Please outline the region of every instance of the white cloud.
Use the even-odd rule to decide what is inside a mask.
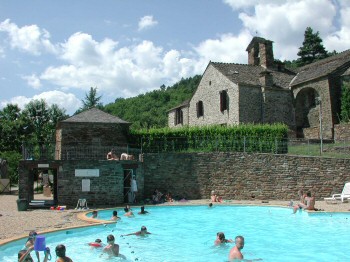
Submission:
[[[106,38],[100,42],[96,41],[90,35],[82,33],[76,33],[70,37],[66,43],[62,44],[62,51],[61,58],[68,63],[56,67],[52,66],[47,68],[40,76],[40,79],[47,81],[54,85],[82,89],[87,91],[91,86],[96,86],[102,94],[106,93],[112,96],[119,97],[126,97],[138,95],[140,93],[153,90],[163,84],[172,84],[184,77],[192,76],[196,73],[202,72],[195,72],[195,63],[197,62],[183,56],[180,51],[176,51],[176,57],[171,58],[172,51],[165,52],[162,47],[155,46],[153,42],[149,41],[136,42],[130,46],[118,48],[118,43]]]
[[[342,51],[348,49],[349,49],[350,43],[350,1],[343,3],[342,8],[340,11],[340,22],[341,26],[339,30],[327,36],[324,40],[325,46],[327,47],[328,51],[339,50],[337,51]]]
[[[210,39],[206,40],[199,44],[199,46],[195,48],[202,60],[209,62],[210,60],[216,62],[244,63],[245,65],[248,61],[247,53],[245,50],[252,38],[251,34],[247,31],[242,31],[237,37],[231,34],[227,34],[221,35],[219,39]]]
[[[289,59],[288,60],[297,58],[298,48],[302,45],[305,29],[310,26],[315,32],[319,32],[322,39],[327,50],[345,50],[350,44],[349,34],[350,28],[350,13],[348,10],[350,6],[350,2],[346,0],[336,0],[332,1],[326,0],[282,0],[278,1],[272,0],[224,0],[224,3],[228,4],[235,10],[240,10],[239,18],[241,19],[245,28],[250,31],[252,35],[257,35],[268,39],[274,41],[274,47],[275,57],[282,60]],[[340,13],[340,20],[337,22],[341,25],[338,29],[335,21]],[[337,7],[340,11],[337,14]]]
[[[141,18],[138,24],[138,29],[139,31],[150,28],[158,24],[158,21],[154,20],[153,17],[154,16],[147,15],[149,16],[145,16]]]
[[[17,96],[8,101],[1,101],[1,107],[5,107],[8,104],[16,104],[22,109],[24,109],[26,104],[28,104],[31,100],[38,99],[36,100],[44,99],[47,103],[49,106],[53,104],[57,104],[60,108],[62,108],[66,109],[68,114],[71,114],[75,112],[81,105],[81,101],[75,97],[75,95],[71,93],[65,93],[61,91],[54,90],[52,91],[44,92],[34,96],[33,97]]]
[[[6,32],[8,33],[11,47],[35,55],[39,55],[43,52],[56,53],[57,51],[56,47],[50,42],[50,36],[49,32],[44,29],[40,29],[37,25],[27,25],[20,28],[15,24],[11,23],[9,19],[7,19],[0,23],[0,31]]]
[[[42,86],[41,83],[40,79],[35,75],[37,74],[33,74],[28,76],[23,76],[22,79],[26,80],[28,85],[33,87],[34,89],[38,89]]]
[[[259,3],[262,4],[266,4],[273,1],[277,2],[274,0],[223,0],[223,2],[229,5],[235,10],[242,9],[254,6]],[[281,2],[284,0],[277,0]]]

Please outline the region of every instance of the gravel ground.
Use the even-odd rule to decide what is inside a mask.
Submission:
[[[11,195],[0,195],[0,226],[1,230],[0,241],[0,245],[10,240],[28,236],[28,234],[31,230],[35,230],[40,233],[41,232],[55,230],[69,227],[84,226],[91,224],[91,221],[84,221],[78,218],[79,211],[73,210],[55,211],[38,209],[18,212],[16,202],[18,196],[14,194]],[[266,201],[256,200],[252,201],[238,200],[227,200],[222,204],[257,205],[280,206],[286,207],[289,202],[287,201]],[[350,204],[346,203],[328,204],[323,201],[316,201],[316,207],[322,209],[326,212],[348,212],[350,208]],[[170,204],[172,205],[188,205],[209,204],[209,199],[203,200],[193,200],[185,202],[176,202]],[[220,203],[213,203],[216,205],[220,205]]]

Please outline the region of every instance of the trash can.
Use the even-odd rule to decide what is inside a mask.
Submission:
[[[28,207],[28,203],[27,199],[17,199],[17,203],[18,211],[27,211]]]

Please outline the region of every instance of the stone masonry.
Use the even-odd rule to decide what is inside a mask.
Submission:
[[[171,192],[173,196],[185,197],[189,199],[201,199],[209,198],[212,189],[225,199],[258,199],[285,200],[296,199],[298,190],[302,189],[311,191],[319,199],[330,196],[334,193],[340,193],[345,183],[350,181],[350,159],[337,159],[313,157],[302,157],[283,155],[259,154],[227,153],[175,153],[171,154],[144,154],[144,161],[145,197],[150,197],[156,188],[163,192]]]

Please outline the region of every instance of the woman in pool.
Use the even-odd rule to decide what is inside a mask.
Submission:
[[[214,240],[214,245],[220,245],[226,243],[231,243],[234,241],[231,239],[227,239],[225,238],[225,234],[222,232],[218,232],[217,235],[217,237],[215,241]]]
[[[150,234],[152,233],[148,232],[146,227],[144,226],[142,226],[140,231],[138,231],[136,232],[123,235],[121,235],[121,237],[126,236],[132,235],[141,236],[147,236],[145,235]]]

